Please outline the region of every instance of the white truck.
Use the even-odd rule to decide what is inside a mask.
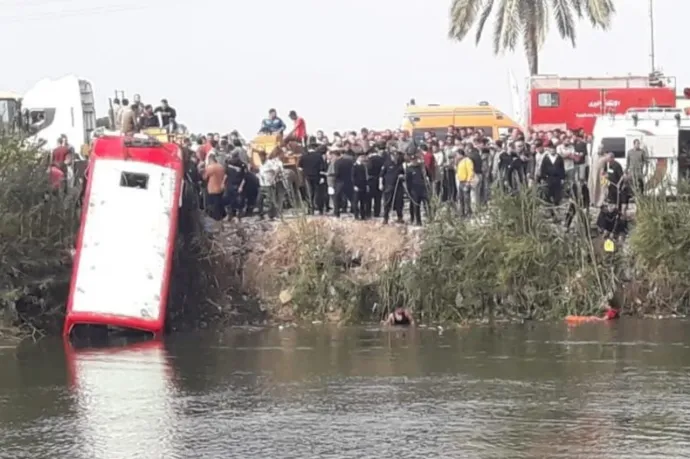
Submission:
[[[23,132],[29,143],[42,146],[42,149],[51,150],[57,146],[58,139],[63,133],[78,152],[83,150],[83,146],[89,144],[92,134],[96,128],[96,118],[93,87],[90,82],[73,75],[55,79],[43,79],[38,82],[22,96],[8,92],[0,92],[0,131],[4,129]]]
[[[673,108],[654,108],[630,109],[624,114],[598,117],[594,127],[591,154],[588,159],[591,174],[599,155],[611,152],[625,170],[628,152],[632,149],[635,140],[639,140],[642,148],[646,149],[649,160],[645,182],[646,193],[674,195],[678,192],[677,184],[690,178],[690,164],[688,160],[690,152],[690,118],[683,109]]]

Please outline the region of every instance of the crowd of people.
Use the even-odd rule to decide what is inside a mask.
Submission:
[[[151,128],[163,128],[173,133],[177,128],[177,113],[175,109],[169,105],[167,99],[162,99],[159,106],[154,107],[141,101],[141,95],[134,95],[132,103],[126,98],[121,99],[115,98],[112,102],[112,110],[111,117],[114,123],[114,129],[119,132],[130,135]]]
[[[544,200],[550,204],[554,218],[558,218],[553,209],[565,204],[564,225],[570,227],[577,208],[587,208],[591,202],[586,165],[589,140],[582,131],[556,129],[549,131],[523,133],[517,129],[499,139],[490,138],[482,128],[448,126],[445,135],[439,136],[433,131],[422,131],[420,135],[401,130],[335,132],[330,136],[319,130],[308,136],[305,121],[294,110],[288,114],[294,125],[290,130],[273,109],[261,124],[259,134],[278,135],[285,147],[259,153],[260,164],[252,164],[250,152],[236,130],[228,135],[210,133],[187,140],[189,156],[198,167],[198,180],[205,193],[206,210],[214,219],[239,218],[257,211],[262,219],[267,207],[270,219],[277,217],[284,207],[291,190],[290,171],[284,167],[285,158],[298,148],[300,152],[297,167],[301,176],[295,195],[303,199],[310,214],[331,214],[337,218],[348,211],[357,219],[382,218],[386,224],[394,217],[397,222],[403,222],[405,203],[409,206],[409,223],[422,225],[422,216],[430,217],[434,206],[429,205],[432,198],[451,206],[463,217],[471,217],[487,205],[495,186],[509,193],[519,192],[522,188],[537,186]],[[613,206],[600,209],[616,222],[625,203],[618,192],[627,174],[610,154],[606,158],[603,173],[609,178],[610,190],[606,197]],[[639,160],[630,170],[637,178]]]
[[[558,130],[523,133],[517,129],[498,139],[491,138],[480,128],[448,126],[445,135],[439,136],[433,130],[411,134],[404,130],[334,132],[330,137],[320,130],[308,136],[305,120],[294,111],[288,113],[293,125],[290,130],[273,108],[261,124],[258,134],[277,136],[281,148],[258,152],[259,161],[252,161],[252,150],[236,130],[224,135],[213,133],[178,138],[188,163],[187,178],[197,187],[203,208],[215,220],[240,218],[258,213],[258,217],[278,218],[285,208],[303,202],[310,214],[331,214],[336,217],[349,212],[357,219],[381,218],[386,224],[394,217],[397,222],[403,223],[405,203],[409,209],[409,223],[421,225],[423,216],[428,219],[436,206],[429,206],[432,199],[455,209],[461,217],[472,217],[488,204],[493,189],[499,188],[506,193],[516,193],[525,187],[538,187],[554,218],[558,218],[553,209],[567,203],[563,223],[569,229],[578,208],[587,209],[591,203],[590,188],[598,187],[601,174],[609,180],[605,195],[609,205],[600,207],[600,226],[610,232],[620,233],[621,221],[634,188],[642,189],[646,163],[646,153],[639,143],[627,154],[628,162],[624,170],[611,153],[601,151],[594,182],[587,180],[587,160],[589,140],[582,131]],[[155,110],[135,97],[135,103],[114,101],[116,126],[125,134],[152,126],[165,127],[175,123],[176,112],[164,99]],[[64,175],[72,149],[63,137],[52,155],[51,178],[56,185]],[[294,154],[296,170],[285,167],[286,157]]]

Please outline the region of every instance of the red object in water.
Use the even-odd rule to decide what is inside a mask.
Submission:
[[[620,313],[619,309],[613,308],[609,308],[606,312],[606,313],[604,317],[605,320],[614,320],[619,318],[620,317]]]
[[[645,76],[591,78],[563,77],[543,75],[531,77],[529,85],[529,125],[536,130],[567,129],[583,129],[587,135],[592,133],[597,116],[609,114],[624,114],[630,108],[669,107],[676,107],[675,77],[661,77],[656,79]]]
[[[95,141],[89,160],[88,175],[77,242],[63,335],[68,337],[75,324],[100,325],[145,331],[158,335],[163,334],[183,183],[183,169],[178,146],[171,143],[160,144],[122,137],[102,137]]]

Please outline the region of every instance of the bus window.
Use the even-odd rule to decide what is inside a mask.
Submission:
[[[435,135],[438,140],[445,140],[447,132],[447,128],[420,128],[418,129],[414,129],[412,135],[413,139],[417,142],[424,141],[424,132],[429,132]]]
[[[608,138],[603,138],[601,142],[601,146],[604,153],[608,153],[610,152],[614,154],[615,158],[625,158],[626,151],[625,138],[623,137],[610,137]]]
[[[513,131],[514,128],[510,127],[497,127],[498,135],[500,137],[506,136],[506,137],[511,135]]]

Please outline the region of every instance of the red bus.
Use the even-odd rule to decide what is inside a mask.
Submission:
[[[597,116],[608,114],[624,114],[629,108],[646,108],[654,106],[665,107],[676,107],[676,89],[675,78],[656,75],[594,78],[563,77],[543,75],[530,78],[529,85],[529,126],[536,130],[565,129],[582,129],[588,134],[592,133]]]
[[[90,157],[80,227],[78,235],[63,335],[68,337],[76,324],[96,325],[144,331],[158,335],[163,334],[183,183],[183,165],[178,146],[171,143],[161,143],[149,137],[130,137],[110,136],[96,139]]]

